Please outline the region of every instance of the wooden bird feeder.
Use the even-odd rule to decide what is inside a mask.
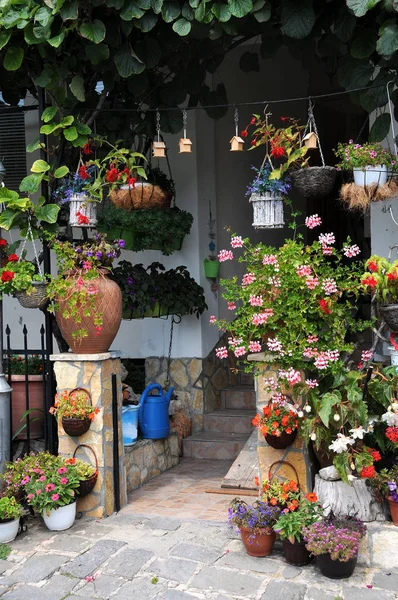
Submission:
[[[166,155],[166,146],[164,142],[158,141],[154,141],[152,147],[153,153],[153,157],[165,157]]]
[[[318,147],[316,134],[313,132],[309,132],[308,134],[304,136],[303,140],[304,146],[310,149],[315,149]]]
[[[235,135],[230,141],[230,145],[231,145],[230,151],[244,151],[244,140],[240,137]]]
[[[186,138],[181,138],[179,141],[179,153],[191,153],[192,151],[192,143],[190,139]]]

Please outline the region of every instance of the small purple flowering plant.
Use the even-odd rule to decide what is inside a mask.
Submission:
[[[270,179],[270,175],[272,170],[270,165],[266,164],[263,168],[258,169],[254,166],[251,167],[256,174],[255,178],[249,186],[247,186],[246,196],[250,196],[252,194],[257,194],[261,195],[267,192],[270,192],[279,195],[286,196],[291,187],[290,179],[287,176],[283,179]]]
[[[317,521],[311,525],[303,528],[303,537],[306,543],[306,548],[315,556],[329,554],[331,559],[335,561],[346,562],[357,557],[358,553],[359,544],[361,540],[366,534],[367,528],[361,520],[354,517],[336,517],[333,515],[320,521]]]
[[[245,529],[250,531],[253,538],[257,535],[263,533],[270,533],[280,514],[280,508],[258,500],[252,505],[248,505],[245,501],[235,498],[231,503],[228,512],[228,523],[232,526],[236,526],[237,530]]]

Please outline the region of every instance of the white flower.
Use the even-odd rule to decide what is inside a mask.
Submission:
[[[346,451],[347,451],[349,445],[353,445],[356,441],[354,439],[343,435],[343,434],[338,433],[337,436],[336,440],[335,440],[329,445],[329,449],[332,450],[338,454],[340,454]]]
[[[335,420],[336,422],[340,420],[340,415],[336,413],[333,418],[334,418],[334,422]]]
[[[389,412],[386,412],[381,416],[381,420],[386,423],[389,426],[397,427],[398,425],[398,413]]]
[[[315,433],[311,433],[310,435],[310,439],[313,441],[315,441],[317,437]]]
[[[391,405],[392,410],[396,412],[398,411],[398,402],[393,402]]]
[[[351,429],[349,431],[352,435],[353,440],[358,439],[363,440],[364,436],[367,432],[362,426],[359,426],[359,427]]]
[[[356,468],[355,464],[352,462],[351,461],[350,466],[350,467],[353,472]]]
[[[304,407],[306,412],[309,413],[311,412],[311,406],[309,405],[307,405]]]
[[[305,415],[304,414],[303,411],[299,411],[298,413],[298,417],[301,418]]]

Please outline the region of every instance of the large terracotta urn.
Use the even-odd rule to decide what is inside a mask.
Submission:
[[[122,295],[119,286],[105,275],[94,279],[90,282],[97,291],[92,297],[95,303],[95,314],[102,313],[103,319],[101,331],[98,331],[94,322],[93,316],[87,317],[82,316],[80,323],[72,318],[64,318],[62,314],[63,308],[67,303],[67,300],[58,300],[59,306],[59,310],[55,313],[56,319],[62,335],[74,353],[83,354],[93,354],[107,352],[109,349],[119,329],[122,315]],[[80,340],[74,339],[72,333],[81,329],[85,329],[89,335]],[[81,290],[76,281],[73,287],[77,290]]]

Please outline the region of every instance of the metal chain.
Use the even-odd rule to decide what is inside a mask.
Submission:
[[[174,325],[175,323],[174,315],[172,315],[170,333],[169,348],[168,352],[167,365],[167,370],[166,379],[164,383],[164,386],[167,391],[170,386],[170,373],[171,357],[173,338]]]
[[[185,108],[182,112],[183,122],[183,134],[185,140],[187,137],[187,111]]]
[[[160,142],[160,113],[158,109],[156,109],[156,127],[157,137],[157,141]]]
[[[313,127],[314,133],[317,139],[319,151],[323,167],[325,167],[325,162],[320,140],[315,120],[313,110],[313,105],[312,100],[313,99],[309,98],[308,115],[308,119],[303,135],[302,140],[303,140],[309,128],[309,132],[311,132]]]
[[[237,138],[239,134],[239,116],[238,109],[239,108],[235,107],[234,114],[235,130],[235,134]]]

